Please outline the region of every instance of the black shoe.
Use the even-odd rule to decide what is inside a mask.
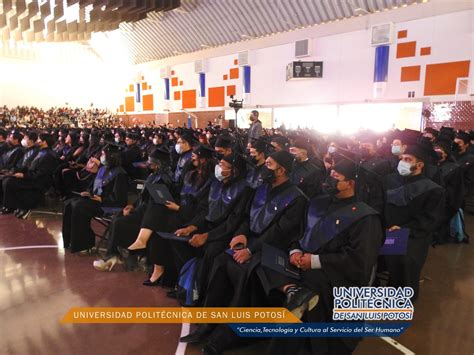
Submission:
[[[7,208],[8,207],[3,207],[0,211],[0,215],[6,215],[11,214],[13,213],[13,209]]]
[[[202,354],[205,355],[219,355],[223,353],[217,349],[212,343],[207,343],[201,350]]]
[[[197,328],[194,332],[189,334],[186,336],[180,338],[180,342],[187,343],[196,343],[200,342],[205,338],[213,331],[214,328],[215,327],[209,324],[199,324]]]
[[[15,209],[14,212],[15,217],[19,216],[17,215],[22,211],[20,209]]]
[[[146,279],[142,284],[145,286],[149,286],[153,287],[154,286],[158,286],[162,284],[163,277],[164,273],[157,279],[158,280],[152,281],[149,279],[151,278]]]
[[[284,306],[291,312],[299,319],[301,319],[305,311],[309,311],[313,309],[317,304],[319,300],[319,296],[317,294],[306,288],[298,286],[291,286],[287,289],[286,294],[287,298]]]
[[[16,216],[17,218],[26,220],[29,216],[31,212],[31,210],[21,210]]]

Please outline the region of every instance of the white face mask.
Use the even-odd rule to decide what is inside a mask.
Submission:
[[[106,157],[102,155],[100,158],[100,161],[102,165],[106,166],[107,164]]]
[[[24,139],[22,139],[21,144],[22,146],[26,148],[27,146],[28,148],[28,144],[26,140]]]
[[[392,146],[391,151],[393,155],[397,155],[397,156],[401,154],[402,153],[401,150],[401,146],[394,146],[396,145]]]
[[[115,138],[115,142],[118,143],[120,143],[120,138]]]
[[[153,139],[153,144],[156,145],[158,145],[158,139],[156,138]]]
[[[411,175],[412,172],[411,167],[412,167],[410,163],[404,161],[400,161],[397,168],[398,171],[401,176],[407,176]]]
[[[177,143],[175,146],[175,149],[178,154],[181,154],[182,153],[182,149],[180,144]]]
[[[217,180],[222,181],[226,178],[222,175],[222,168],[218,165],[216,165],[215,168],[215,176]]]
[[[329,146],[328,149],[328,153],[331,154],[335,154],[333,153],[337,152],[337,148],[333,146]]]

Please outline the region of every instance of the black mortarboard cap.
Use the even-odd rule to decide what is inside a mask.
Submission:
[[[292,170],[294,159],[293,155],[286,151],[282,150],[277,152],[272,153],[269,157],[273,159],[281,166],[286,170],[287,174],[290,174]]]

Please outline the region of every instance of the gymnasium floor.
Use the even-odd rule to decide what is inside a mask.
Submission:
[[[166,298],[164,289],[147,287],[140,285],[146,276],[141,273],[125,273],[119,266],[115,272],[106,273],[95,271],[92,266],[93,256],[80,256],[68,254],[62,249],[61,232],[61,216],[34,214],[27,220],[21,221],[12,216],[0,216],[0,354],[115,354],[200,354],[199,345],[177,346],[182,325],[100,324],[93,325],[75,324],[60,325],[59,321],[70,307],[93,306],[178,306],[174,300]],[[474,354],[474,333],[472,323],[474,319],[474,252],[471,244],[450,244],[431,249],[423,274],[420,299],[415,305],[415,320],[406,333],[397,339],[401,346],[376,338],[365,339],[359,346],[355,354]],[[229,354],[263,354],[264,344],[259,344],[229,352]],[[469,234],[474,235],[474,216],[467,216]],[[51,248],[31,248],[46,245],[55,246]]]

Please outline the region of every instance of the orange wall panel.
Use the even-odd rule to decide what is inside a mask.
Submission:
[[[142,90],[147,90],[148,88],[148,86],[146,82],[144,82],[140,85],[142,86]]]
[[[196,108],[196,90],[185,90],[183,91],[182,92],[182,108],[185,109],[192,108]]]
[[[401,82],[415,81],[419,81],[420,79],[421,66],[410,66],[406,67],[402,67],[401,70]]]
[[[182,86],[183,85],[183,81],[180,81],[179,84],[179,86]]]
[[[171,82],[171,84],[173,87],[178,86],[178,78],[176,77],[172,77]]]
[[[227,86],[227,96],[236,95],[236,86],[234,85],[229,85],[231,86]]]
[[[397,36],[399,39],[404,38],[408,37],[407,36],[407,30],[401,30],[403,31],[398,31],[398,36]]]
[[[181,98],[181,92],[179,91],[175,91],[174,94],[174,100],[180,100]]]
[[[225,87],[210,87],[208,90],[208,106],[211,107],[221,107],[225,106]]]
[[[143,95],[143,111],[153,111],[154,107],[154,99],[153,94],[148,94],[150,95]]]
[[[454,95],[456,91],[456,84],[457,78],[469,76],[469,71],[470,61],[461,61],[457,62],[453,62],[433,64],[427,65],[424,92],[424,96],[435,95]]]
[[[230,68],[229,74],[229,78],[232,79],[238,79],[239,77],[239,68],[232,68],[231,70]]]
[[[401,43],[397,44],[397,49],[396,58],[414,57],[416,53],[416,41],[412,41],[412,42]]]
[[[424,47],[420,49],[420,54],[421,56],[430,55],[431,53],[431,47]]]
[[[223,80],[228,80],[228,75],[226,74],[224,75],[223,76]]]
[[[130,92],[134,92],[134,85],[132,84],[130,84],[128,90]]]
[[[125,112],[131,112],[135,110],[135,106],[134,108],[135,103],[135,99],[132,95],[131,97],[126,97],[125,100]]]
[[[122,112],[124,112],[124,105],[120,105],[119,111]]]

